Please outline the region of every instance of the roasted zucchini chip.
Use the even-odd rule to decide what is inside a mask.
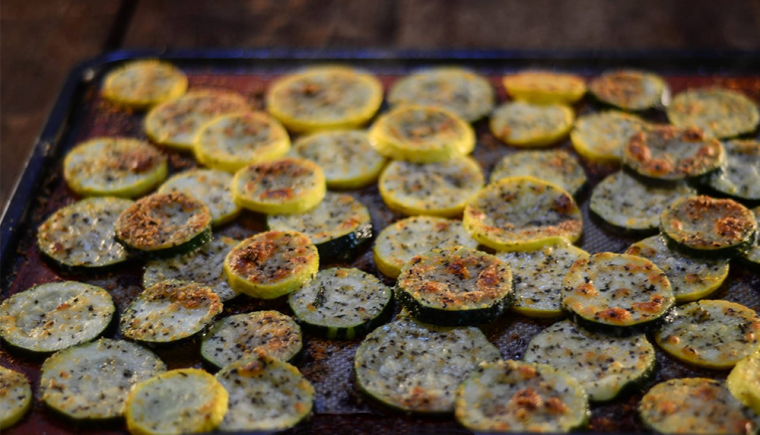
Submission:
[[[69,348],[56,353],[46,360],[42,366],[40,385],[42,400],[48,407],[72,420],[93,422],[118,418],[123,415],[126,399],[134,385],[165,371],[167,367],[154,353],[132,342],[102,338],[93,342]]]
[[[194,147],[194,152],[198,161],[204,165],[212,168],[229,172],[235,172],[249,165],[277,159],[284,156],[290,150],[290,139],[284,127],[276,120],[263,112],[240,112],[218,116],[201,126]]]
[[[418,163],[430,163],[445,162],[455,158],[469,154],[474,150],[476,140],[473,128],[464,120],[457,115],[442,108],[421,106],[401,106],[379,117],[369,130],[369,139],[376,152],[395,160],[402,160]]]
[[[128,397],[125,409],[127,427],[131,434],[138,435],[182,434],[210,432],[219,426],[228,410],[228,402],[229,396],[226,390],[213,375],[199,369],[186,368],[168,371],[137,384]]]
[[[457,390],[455,414],[457,420],[468,429],[477,432],[525,432],[564,433],[585,427],[588,423],[589,413],[588,398],[583,388],[576,379],[548,365],[542,364],[533,364],[510,360],[481,365],[466,378]]]
[[[627,392],[641,388],[655,372],[655,349],[643,334],[627,337],[617,337],[591,332],[574,324],[567,319],[553,324],[532,338],[523,357],[526,362],[545,364],[572,375],[581,385],[588,395],[590,400],[597,402],[611,400]]]
[[[255,235],[241,242],[231,250],[224,261],[224,269],[232,289],[256,298],[271,299],[288,294],[303,286],[317,273],[319,265],[318,251],[306,235],[293,231],[270,231]]]
[[[482,244],[498,251],[520,251],[537,249],[543,246],[557,243],[563,240],[573,242],[579,239],[582,229],[581,213],[571,195],[559,187],[531,177],[509,177],[487,186],[470,201],[464,211],[463,224],[469,235]]]
[[[120,67],[113,70],[105,76],[102,92],[102,96],[116,104],[137,109],[144,109],[157,104],[180,97],[187,91],[188,81],[184,73],[170,63],[157,60],[150,59],[129,62]]]
[[[548,150],[544,151],[522,151],[504,156],[494,167],[490,176],[490,181],[495,182],[503,178],[519,176],[530,176],[547,181],[560,187],[574,195],[585,185],[587,178],[584,170],[577,160],[564,150]]]
[[[319,272],[313,281],[289,296],[288,303],[299,323],[309,332],[331,339],[353,339],[364,335],[379,325],[383,316],[391,309],[392,290],[384,285],[379,279],[358,269],[350,268],[332,268]]]
[[[283,231],[297,231],[306,235],[317,248],[320,258],[331,259],[353,260],[360,246],[372,238],[372,226],[370,214],[366,207],[351,196],[346,194],[328,193],[323,201],[315,208],[305,213],[284,215],[271,215],[267,217],[267,224],[270,230]]]
[[[732,395],[755,413],[760,415],[760,375],[760,353],[754,353],[738,362],[727,377],[727,386]]]
[[[222,384],[229,394],[229,409],[219,427],[223,432],[244,431],[275,431],[284,430],[295,426],[309,415],[312,409],[314,400],[314,388],[294,366],[261,352],[244,360],[235,362],[221,370],[215,377]]]
[[[417,413],[451,413],[454,409],[455,391],[464,378],[482,362],[494,362],[500,360],[500,353],[486,338],[480,330],[474,327],[439,327],[420,323],[406,315],[400,315],[397,320],[376,329],[367,336],[356,351],[354,366],[358,386],[366,394],[383,405],[403,411]]]
[[[180,98],[165,102],[154,107],[148,112],[144,121],[145,132],[151,140],[162,145],[184,151],[192,151],[197,140],[201,127],[219,115],[248,111],[249,107],[245,97],[235,92],[218,89],[201,89],[191,91]]]
[[[561,104],[536,104],[523,101],[511,101],[501,105],[492,113],[489,124],[491,132],[499,139],[508,144],[516,146],[542,146],[554,143],[565,137],[572,127],[574,118],[573,110],[568,106]]]
[[[563,315],[561,307],[561,299],[564,277],[567,271],[576,260],[590,256],[587,252],[574,246],[565,240],[556,244],[544,246],[536,250],[498,253],[497,257],[510,266],[514,279],[515,302],[511,309],[520,314],[530,317],[559,317]]]
[[[279,360],[288,361],[295,357],[302,349],[302,339],[300,327],[292,318],[277,311],[259,311],[255,312],[233,315],[217,321],[208,333],[203,336],[201,347],[201,355],[205,361],[219,368],[226,366],[251,355],[255,355],[256,351],[262,351]]]
[[[541,104],[551,104],[555,103],[568,104],[574,103],[581,99],[586,91],[586,85],[583,78],[573,74],[534,70],[507,75],[503,77],[503,84],[508,94],[514,99]]]
[[[655,185],[648,185],[625,171],[621,171],[610,175],[593,188],[589,206],[590,210],[618,231],[626,233],[648,234],[656,232],[660,223],[660,215],[669,204],[678,199],[696,194],[696,190],[690,187],[684,182],[663,183]]]
[[[639,416],[646,426],[657,433],[668,434],[719,434],[748,435],[754,433],[757,427],[739,401],[733,398],[723,383],[714,379],[700,378],[685,378],[681,379],[672,379],[655,385],[643,397],[638,408]]]
[[[50,353],[92,340],[101,335],[110,324],[116,311],[111,297],[106,290],[92,285],[71,281],[65,281],[39,285],[25,291],[15,294],[4,301],[0,307],[0,337],[11,346],[31,353]]]
[[[594,254],[589,257],[578,260],[570,267],[564,279],[564,289],[562,297],[562,308],[578,323],[592,330],[620,335],[626,335],[655,329],[670,319],[667,316],[675,304],[675,296],[665,273],[649,260],[638,256],[605,252]]]
[[[208,207],[198,199],[179,192],[165,194],[156,193],[140,199],[125,210],[119,217],[115,226],[116,240],[127,248],[153,257],[164,257],[191,252],[211,240],[212,236],[211,227],[212,217]]]
[[[97,138],[79,144],[67,154],[63,164],[64,177],[70,189],[82,196],[113,196],[131,198],[143,195],[165,180],[167,173],[167,159],[159,150],[145,142],[127,138]]]
[[[688,253],[697,255],[726,257],[747,252],[753,242],[758,226],[752,211],[731,199],[716,199],[703,195],[681,198],[671,203],[661,214],[661,229],[666,238],[677,247]]]
[[[757,127],[760,120],[760,114],[755,103],[744,95],[738,92],[729,89],[711,88],[687,90],[676,95],[668,108],[667,113],[670,122],[681,127],[696,126],[716,138],[729,138],[753,132]]]
[[[218,226],[233,220],[240,214],[241,208],[236,204],[232,195],[232,175],[222,171],[207,169],[196,169],[177,174],[170,178],[159,188],[158,193],[163,194],[168,194],[172,192],[179,192],[196,198],[204,203],[208,207],[212,217],[212,224]]]
[[[26,376],[18,372],[0,366],[0,430],[7,429],[19,421],[30,410],[32,403],[32,393],[29,381]]]
[[[460,157],[447,162],[422,164],[399,161],[391,162],[382,173],[378,184],[381,197],[391,210],[408,215],[427,215],[445,217],[454,217],[460,215],[466,204],[477,194],[484,184],[484,177],[478,163],[470,157]]]
[[[267,110],[290,130],[296,132],[307,132],[330,129],[359,127],[369,121],[380,107],[383,97],[382,85],[374,76],[366,72],[338,66],[312,67],[294,74],[283,77],[275,81],[270,88],[266,98]]]
[[[218,296],[208,287],[198,283],[175,280],[166,280],[147,288],[130,304],[121,317],[120,328],[123,336],[130,339],[148,343],[167,343],[177,341],[191,336],[201,331],[213,321],[214,317],[222,312],[222,304]]]
[[[243,168],[236,173],[233,182],[233,193],[235,200],[240,206],[253,211],[266,214],[282,214],[303,213],[313,209],[323,200],[326,192],[326,183],[323,171],[317,164],[311,161],[297,158],[282,158],[277,160],[255,164]]]
[[[646,124],[643,120],[633,115],[616,111],[605,111],[581,116],[575,122],[570,137],[573,147],[577,153],[590,162],[602,164],[617,164],[621,161],[623,149],[627,144],[630,138],[644,129]]]
[[[756,268],[760,267],[760,237],[760,233],[756,233],[754,243],[752,243],[746,252],[740,254],[740,260],[749,266]],[[756,220],[760,226],[760,206],[752,210]]]
[[[760,141],[741,141],[737,140],[723,143],[727,162],[723,171],[712,177],[708,183],[709,188],[723,195],[729,196],[739,201],[751,203],[760,203]]]
[[[299,157],[313,161],[319,165],[324,171],[328,189],[355,189],[363,187],[375,182],[386,163],[386,159],[375,150],[370,143],[366,132],[362,130],[336,130],[315,133],[301,138],[294,143],[293,150]]]
[[[669,90],[663,78],[651,73],[634,70],[618,70],[606,72],[589,83],[589,90],[594,97],[604,103],[629,111],[641,111],[666,105],[669,98]]]
[[[671,356],[688,364],[713,369],[729,369],[742,359],[760,350],[760,317],[751,309],[736,303],[720,300],[702,300],[677,307],[674,311],[673,322],[664,326],[654,334],[658,345]]]
[[[473,122],[487,115],[493,109],[495,98],[493,88],[487,79],[470,70],[457,67],[439,67],[420,71],[405,77],[394,83],[389,92],[388,97],[389,103],[394,106],[411,105],[421,105],[444,108],[458,115],[469,122]]]

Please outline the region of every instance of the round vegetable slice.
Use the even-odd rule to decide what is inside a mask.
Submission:
[[[30,410],[32,403],[32,393],[29,381],[26,376],[18,372],[0,366],[0,430],[9,428],[20,420]]]
[[[421,324],[408,316],[400,316],[397,320],[376,329],[367,336],[357,350],[354,362],[357,384],[364,393],[386,406],[413,413],[451,413],[454,408],[454,396],[456,389],[466,376],[483,362],[494,362],[500,359],[499,351],[486,338],[480,330],[474,327],[439,327]]]
[[[754,243],[750,245],[747,251],[741,254],[739,258],[743,262],[749,266],[756,268],[760,267],[760,236],[759,237],[756,232]],[[756,220],[760,226],[760,206],[752,210]]]
[[[149,59],[150,60],[131,61],[118,68],[111,71],[105,77],[102,92],[103,96],[116,104],[138,109],[143,109],[181,96],[187,91],[188,81],[184,73],[170,63],[157,60]]]
[[[532,338],[524,355],[525,362],[545,364],[572,375],[580,384],[588,395],[590,400],[598,402],[611,400],[628,391],[636,390],[643,386],[654,372],[655,366],[655,350],[644,334],[630,337],[617,337],[591,332],[567,320],[563,320],[550,326]]]
[[[102,334],[112,321],[115,312],[115,308],[111,297],[106,290],[92,285],[71,281],[66,281],[39,285],[25,291],[15,294],[4,301],[0,307],[0,337],[12,347],[35,353],[50,353],[92,340]]]
[[[616,111],[605,111],[581,116],[575,122],[573,129],[569,135],[574,149],[585,159],[591,162],[602,164],[620,164],[623,149],[633,135],[643,130],[646,124],[643,120],[633,115]]]
[[[655,329],[668,320],[667,316],[675,304],[675,297],[665,273],[649,260],[638,256],[605,252],[596,254],[576,261],[569,269],[564,280],[564,290],[562,298],[562,308],[570,314],[575,321],[592,330],[623,335]]]
[[[573,377],[550,366],[542,364],[532,364],[511,360],[482,365],[465,379],[457,391],[455,415],[458,421],[468,429],[477,432],[535,432],[564,433],[587,426],[589,413],[587,396],[582,387]]]
[[[479,192],[465,207],[463,225],[471,236],[480,243],[493,249],[503,251],[529,250],[566,240],[573,242],[579,239],[582,229],[581,213],[571,195],[559,187],[531,177],[510,177],[491,184]]]
[[[217,321],[207,334],[203,336],[201,347],[201,356],[209,363],[217,367],[221,368],[252,355],[259,351],[264,352],[279,360],[286,361],[293,359],[302,349],[302,339],[300,327],[292,318],[276,311],[258,311],[256,312],[233,315]]]
[[[514,276],[514,284],[515,302],[510,309],[520,314],[531,317],[558,317],[563,315],[561,307],[561,298],[564,277],[567,271],[576,260],[590,256],[587,252],[574,246],[565,240],[556,244],[545,246],[536,250],[498,253],[497,257],[509,265]]]
[[[78,421],[99,421],[117,418],[123,415],[126,399],[134,385],[165,371],[167,367],[155,354],[136,344],[125,341],[102,338],[93,342],[69,348],[53,355],[43,363],[40,384],[42,401],[49,407],[68,418]]]
[[[226,367],[216,374],[217,379],[229,393],[229,409],[219,427],[223,432],[240,431],[275,431],[284,430],[295,426],[309,415],[312,409],[314,400],[314,388],[294,366],[263,353],[259,353],[242,361],[236,362]]]
[[[760,373],[760,353],[755,353],[738,362],[727,377],[727,386],[732,395],[746,406],[753,410],[756,414],[760,415],[760,376],[757,375]]]
[[[658,345],[671,356],[686,363],[700,367],[716,369],[729,369],[742,359],[760,350],[760,317],[751,309],[736,303],[719,300],[702,300],[677,307],[674,311],[673,322],[662,327],[654,336]]]
[[[264,214],[280,214],[303,213],[315,208],[324,198],[326,191],[325,177],[321,168],[314,162],[307,160],[295,158],[283,158],[277,160],[259,163],[245,167],[236,173],[233,182],[233,195],[237,203],[244,208]]]
[[[460,215],[465,206],[478,192],[484,184],[484,177],[478,164],[470,157],[461,157],[447,162],[422,164],[399,161],[391,162],[382,173],[378,184],[381,197],[390,209],[408,215],[428,215],[444,217],[454,217]]]
[[[224,270],[233,289],[257,298],[272,299],[290,293],[303,286],[317,273],[319,265],[319,257],[317,249],[306,235],[292,231],[270,231],[255,235],[243,241],[233,248],[227,256],[224,263]]]
[[[571,104],[576,102],[582,98],[586,91],[586,86],[583,78],[573,74],[534,70],[521,72],[504,76],[503,83],[507,92],[512,98],[539,104],[549,104],[558,103]]]
[[[222,304],[218,297],[210,288],[198,283],[174,280],[166,280],[147,288],[130,304],[121,317],[120,329],[124,337],[131,339],[149,343],[167,343],[177,341],[191,336],[199,332],[212,322],[213,318],[222,312]]]
[[[202,370],[189,368],[169,371],[137,384],[128,397],[125,409],[127,427],[132,434],[139,435],[180,434],[209,432],[214,430],[222,421],[227,412],[229,395],[224,387],[210,374]]]
[[[601,102],[615,106],[624,110],[641,111],[664,105],[669,98],[669,90],[663,78],[651,73],[634,70],[618,70],[606,72],[589,83],[589,91]]]
[[[741,93],[729,89],[711,88],[687,90],[676,95],[667,111],[668,119],[674,124],[682,127],[695,126],[704,130],[713,137],[722,138],[728,138],[753,132],[760,122],[760,113],[755,103]]]
[[[495,182],[504,178],[518,176],[531,176],[556,185],[573,194],[577,194],[587,181],[586,175],[584,170],[577,160],[564,150],[549,150],[545,151],[523,151],[504,156],[494,167],[490,176],[490,181]]]
[[[572,127],[574,114],[570,107],[560,104],[536,104],[523,101],[511,101],[500,106],[492,113],[489,124],[491,132],[499,139],[508,144],[518,146],[542,146],[554,143],[566,136]]]
[[[400,106],[379,117],[369,130],[369,141],[378,153],[395,160],[402,160],[418,163],[428,163],[445,162],[460,156],[469,154],[474,150],[476,140],[474,130],[465,120],[443,108],[420,106]]]
[[[159,150],[145,142],[134,139],[105,137],[90,140],[79,144],[67,154],[63,164],[64,177],[70,189],[82,196],[113,196],[131,198],[143,195],[161,183],[167,176],[167,159]]]
[[[180,173],[170,178],[159,188],[158,193],[163,194],[178,192],[194,197],[204,203],[208,207],[212,217],[212,224],[218,226],[235,219],[240,214],[241,209],[235,202],[231,192],[232,176],[225,172],[207,169],[197,169]]]
[[[739,201],[751,203],[760,202],[760,141],[740,141],[736,140],[723,143],[727,158],[727,163],[723,171],[710,179],[708,186],[718,193],[729,196]]]

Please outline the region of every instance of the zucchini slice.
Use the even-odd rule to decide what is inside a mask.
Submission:
[[[223,236],[217,236],[211,241],[197,249],[184,255],[161,259],[155,259],[147,262],[143,276],[143,287],[148,288],[162,281],[169,280],[192,281],[210,287],[222,302],[232,299],[240,294],[232,289],[227,281],[223,268],[224,261],[227,255],[239,241]]]
[[[688,364],[713,369],[729,369],[742,359],[760,350],[760,317],[751,309],[736,303],[720,300],[703,300],[677,307],[674,311],[673,322],[662,327],[654,336],[658,345],[671,356]]]
[[[455,391],[464,378],[482,362],[494,362],[500,360],[500,353],[486,338],[480,330],[474,327],[438,327],[420,323],[406,315],[400,315],[397,320],[376,329],[367,336],[356,351],[354,362],[357,383],[362,392],[386,406],[408,412],[430,414],[451,413],[454,409]]]
[[[121,318],[120,329],[124,337],[148,343],[167,343],[177,341],[191,336],[199,332],[212,322],[214,317],[222,312],[222,304],[218,296],[208,287],[197,283],[174,280],[166,280],[145,289],[127,308]]]
[[[633,135],[643,130],[646,125],[645,121],[636,116],[622,112],[610,110],[581,116],[575,121],[570,137],[573,147],[577,153],[590,162],[611,165],[620,163],[623,149]]]
[[[754,353],[738,362],[727,377],[727,386],[732,395],[746,406],[753,410],[754,413],[760,415],[760,375],[760,353]]]
[[[589,416],[588,398],[581,384],[573,377],[548,365],[509,360],[482,364],[465,379],[456,392],[455,417],[464,427],[475,432],[522,432],[565,433],[575,429],[581,429],[587,425]]]
[[[165,194],[154,194],[141,198],[123,212],[119,217],[115,226],[115,239],[129,249],[157,257],[164,257],[191,252],[211,240],[212,236],[211,227],[212,217],[208,207],[198,199],[179,192]]]
[[[353,339],[364,335],[374,329],[382,320],[383,315],[391,309],[392,290],[384,285],[379,279],[356,268],[332,268],[319,272],[313,281],[290,295],[288,303],[297,320],[306,330],[329,339]]]
[[[752,211],[731,199],[715,199],[705,195],[681,198],[671,203],[661,214],[661,229],[666,238],[677,247],[689,253],[697,255],[726,257],[745,252],[749,249],[753,242],[758,225]]]
[[[186,92],[188,85],[188,80],[185,74],[170,63],[152,59],[133,61],[111,71],[105,77],[102,91],[102,95],[107,99],[118,105],[139,109],[143,109],[181,96]]]
[[[567,271],[576,260],[590,256],[587,252],[565,241],[552,245],[548,245],[532,251],[504,252],[495,256],[510,266],[514,279],[515,304],[511,307],[512,311],[530,317],[559,317],[563,315],[561,307],[561,299],[564,277]]]
[[[508,94],[514,99],[540,104],[572,104],[581,99],[586,92],[586,85],[583,78],[573,74],[534,70],[507,75],[503,77],[503,84]]]
[[[608,176],[593,189],[589,205],[590,210],[617,231],[625,233],[645,234],[656,232],[660,224],[660,215],[669,204],[678,199],[696,194],[696,190],[690,187],[684,182],[678,182],[654,185],[646,184],[625,171],[619,171]]]
[[[721,169],[726,160],[724,148],[718,140],[706,137],[703,131],[695,128],[681,129],[677,127],[665,125],[647,127],[640,132],[633,135],[623,149],[623,161],[626,166],[642,176],[651,179],[673,181],[698,179]]]
[[[444,217],[454,217],[460,215],[465,206],[478,192],[484,184],[484,177],[480,168],[476,161],[469,157],[461,157],[446,162],[422,164],[400,161],[391,162],[382,173],[378,184],[381,197],[391,210],[408,215],[428,215]]]
[[[233,182],[233,195],[237,203],[244,208],[257,212],[267,214],[284,214],[303,213],[313,209],[323,200],[326,192],[326,183],[323,171],[317,164],[311,161],[297,158],[282,158],[277,160],[259,163],[245,167],[236,173]]]
[[[563,150],[547,150],[545,151],[522,151],[504,156],[493,168],[490,177],[492,183],[504,178],[519,176],[530,176],[547,181],[560,187],[572,194],[577,195],[581,188],[586,184],[587,178],[584,170],[575,157]]]
[[[514,297],[512,274],[509,265],[490,254],[459,246],[437,249],[415,256],[403,267],[395,289],[396,297],[414,317],[423,322],[445,326],[472,326],[489,322],[497,318],[513,303]]]
[[[197,160],[204,165],[216,169],[229,172],[235,172],[248,165],[277,159],[282,157],[290,150],[290,139],[284,127],[276,120],[264,112],[240,112],[215,117],[200,128],[194,147],[194,153]]]
[[[369,121],[380,107],[383,97],[382,85],[374,76],[367,72],[339,66],[324,66],[310,68],[278,79],[271,85],[266,98],[267,110],[290,130],[298,133],[322,130],[359,127]]]
[[[33,353],[50,353],[92,340],[101,335],[111,323],[115,312],[115,307],[111,297],[106,290],[95,286],[73,281],[65,281],[39,285],[14,295],[4,301],[0,307],[0,336],[9,346]]]
[[[753,244],[748,248],[748,250],[740,255],[739,259],[747,265],[754,268],[760,268],[760,235],[759,237],[760,231],[755,236],[755,240]],[[756,220],[760,226],[760,206],[752,210]]]
[[[711,178],[707,185],[712,189],[721,194],[729,196],[741,202],[754,203],[760,202],[760,142],[747,140],[743,141],[736,140],[722,143],[727,157],[727,164],[721,173]]]
[[[496,250],[503,251],[534,250],[546,245],[558,243],[562,240],[573,242],[579,239],[582,229],[582,220],[580,210],[570,194],[559,187],[532,177],[510,177],[491,184],[479,192],[465,207],[463,222],[464,227],[473,238],[482,244]]]
[[[217,379],[229,393],[229,409],[219,427],[222,432],[245,431],[275,431],[284,430],[295,426],[309,415],[312,409],[314,400],[314,388],[294,366],[264,353],[259,353],[245,360],[233,363],[216,374]]]
[[[630,390],[636,390],[643,386],[654,373],[655,365],[655,349],[643,334],[627,337],[617,337],[591,332],[574,324],[570,321],[564,320],[553,324],[532,338],[524,355],[524,361],[532,363],[546,364],[571,375],[578,381],[589,396],[589,400],[597,402],[611,400]]]
[[[230,251],[224,262],[224,269],[231,287],[235,290],[253,297],[265,299],[272,299],[291,293],[311,280],[318,270],[319,264],[319,252],[306,235],[293,231],[270,231],[255,235],[241,242]]]
[[[443,108],[456,114],[469,122],[473,122],[484,117],[493,109],[495,98],[493,88],[487,79],[468,69],[456,67],[438,67],[416,72],[395,82],[388,93],[388,101],[393,106],[411,105],[415,104]]]
[[[675,297],[665,273],[649,260],[638,256],[605,252],[594,254],[589,257],[578,260],[570,267],[564,279],[564,289],[562,297],[562,308],[578,323],[593,330],[623,335],[655,329],[670,319],[667,316],[675,304]]]
[[[107,267],[126,261],[129,255],[122,245],[114,240],[115,232],[114,227],[118,218],[133,202],[129,200],[111,197],[87,198],[86,199],[60,209],[48,218],[39,228],[37,234],[37,243],[41,252],[63,268],[91,270],[95,268]]]
[[[713,379],[701,378],[670,379],[655,385],[643,396],[638,408],[639,416],[646,426],[657,433],[668,434],[722,434],[749,435],[755,432],[757,427],[739,401],[733,398],[722,382]]]
[[[729,138],[753,132],[760,122],[760,114],[755,102],[744,95],[734,90],[717,88],[704,88],[687,90],[676,95],[667,110],[667,114],[671,123],[681,127],[695,126],[702,129],[712,136],[718,138]]]
[[[166,371],[166,366],[154,353],[132,342],[102,338],[93,342],[69,348],[56,353],[46,360],[42,366],[40,385],[42,400],[48,407],[72,420],[79,421],[100,421],[118,418],[123,415],[126,399],[134,385]]]
[[[156,148],[143,141],[127,138],[108,138],[104,137],[90,140],[79,144],[66,155],[63,165],[64,178],[71,190],[82,196],[113,196],[131,198],[143,195],[161,183],[166,178],[168,169],[166,157]]]
[[[316,162],[324,171],[328,189],[357,189],[375,182],[386,163],[386,159],[375,150],[370,143],[367,133],[362,130],[335,130],[315,133],[301,138],[294,143],[293,150],[299,157]]]
[[[381,231],[374,243],[373,254],[376,266],[386,276],[396,278],[400,275],[401,269],[412,257],[429,251],[435,248],[444,248],[459,246],[475,249],[479,243],[471,238],[459,221],[427,216],[415,216],[398,221],[388,226]]]
[[[151,140],[159,144],[182,151],[192,151],[197,140],[201,127],[219,115],[248,111],[249,109],[246,99],[241,95],[235,92],[218,89],[202,89],[190,91],[180,98],[168,101],[153,107],[147,114],[144,123],[145,133]]]
[[[492,133],[500,140],[508,144],[516,146],[542,146],[554,143],[565,137],[572,128],[574,117],[573,109],[563,104],[536,104],[523,101],[510,101],[495,109],[491,116],[489,125]]]
[[[26,376],[18,372],[0,366],[0,430],[7,429],[19,421],[30,410],[32,403],[32,393],[29,381]]]
[[[395,160],[402,160],[418,163],[432,163],[445,162],[460,156],[469,155],[474,149],[476,140],[473,128],[464,120],[454,113],[440,107],[410,106],[403,105],[380,116],[373,124],[369,131],[369,140],[376,151],[382,155]]]
[[[652,73],[634,70],[618,70],[606,72],[589,83],[589,90],[594,97],[604,103],[629,111],[641,111],[666,105],[669,99],[669,89],[663,78]]]
[[[248,356],[254,355],[258,351],[262,351],[279,360],[286,361],[293,359],[302,349],[302,338],[300,326],[290,317],[276,311],[259,311],[255,312],[233,315],[217,321],[207,334],[203,336],[201,347],[201,355],[205,361],[219,368],[227,366]]]
[[[681,303],[694,301],[706,297],[718,289],[728,276],[729,268],[729,261],[725,259],[712,259],[696,258],[671,249],[660,235],[656,235],[635,243],[628,248],[625,253],[630,255],[634,255],[649,259],[665,273],[675,294],[676,301]]]
[[[182,434],[210,432],[219,426],[228,410],[229,394],[213,375],[199,369],[186,368],[168,371],[137,384],[128,397],[125,409],[127,427],[131,434],[138,435]]]
[[[172,192],[179,192],[196,198],[204,203],[209,209],[212,219],[212,224],[218,226],[234,220],[240,213],[241,209],[235,202],[231,192],[232,182],[232,175],[222,171],[207,169],[197,169],[177,174],[170,178],[159,188],[158,193],[163,194],[168,194]]]
[[[320,258],[327,259],[334,259],[353,260],[360,246],[372,238],[372,226],[370,214],[366,207],[350,195],[344,194],[328,193],[320,204],[315,208],[305,213],[284,215],[268,215],[267,220],[267,225],[270,230],[283,231],[297,231],[306,235],[317,248]]]

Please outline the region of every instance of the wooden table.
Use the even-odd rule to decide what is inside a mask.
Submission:
[[[729,3],[710,0],[258,0],[217,0],[204,2],[187,0],[1,0],[0,16],[0,207],[4,207],[29,152],[68,70],[78,62],[107,50],[143,47],[174,48],[284,46],[315,47],[470,48],[549,49],[760,49],[760,1],[738,0]]]

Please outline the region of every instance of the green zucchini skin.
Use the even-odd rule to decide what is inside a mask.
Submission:
[[[361,226],[354,231],[343,236],[321,243],[315,245],[321,259],[337,261],[351,261],[356,257],[361,246],[365,244],[372,239],[373,231],[371,223],[368,223]]]
[[[748,269],[760,272],[760,231],[755,233],[754,241],[747,251],[738,257],[739,262]],[[760,207],[757,207],[752,210],[759,225],[760,225]]]
[[[490,322],[494,320],[500,316],[511,307],[515,300],[514,293],[509,294],[499,301],[490,306],[483,308],[458,311],[453,311],[434,308],[424,305],[418,301],[409,293],[396,285],[394,292],[396,298],[409,312],[413,316],[417,319],[422,322],[440,326],[447,326],[451,327],[460,326],[474,326]]]
[[[210,226],[196,236],[187,242],[169,248],[153,251],[145,251],[133,248],[127,244],[128,243],[117,236],[115,239],[124,246],[132,254],[136,256],[148,259],[156,258],[157,259],[168,258],[189,253],[199,248],[213,239],[213,234]]]

